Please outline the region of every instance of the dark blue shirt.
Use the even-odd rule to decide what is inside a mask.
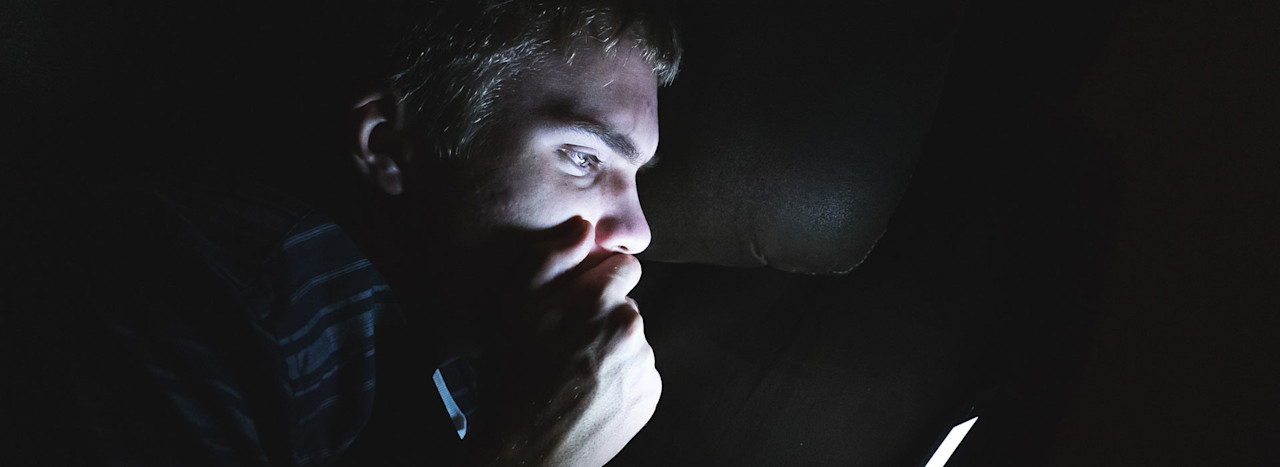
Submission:
[[[256,184],[228,179],[199,182],[154,177],[129,187],[86,191],[93,198],[72,205],[40,226],[52,239],[36,233],[24,241],[32,246],[17,295],[5,301],[21,305],[5,311],[5,325],[24,330],[8,340],[6,359],[15,378],[6,383],[4,428],[15,431],[9,459],[61,465],[244,465],[248,466],[419,465],[447,463],[456,449],[466,407],[458,409],[457,400],[471,402],[470,384],[452,364],[441,369],[456,381],[443,382],[430,346],[408,328],[388,285],[340,227],[308,206]],[[22,219],[38,224],[46,214],[35,214]]]

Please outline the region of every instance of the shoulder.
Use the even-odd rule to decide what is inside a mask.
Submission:
[[[246,306],[262,319],[272,320],[280,332],[301,331],[302,324],[289,324],[288,321],[308,322],[334,311],[335,306],[360,302],[362,297],[389,300],[389,290],[379,273],[342,228],[327,216],[304,203],[272,187],[241,178],[202,178],[194,180],[165,177],[152,181],[140,196],[161,209],[154,223],[173,236],[173,240],[159,241],[186,251],[227,284],[232,294],[244,296]]]
[[[2,425],[20,424],[38,440],[64,429],[82,432],[86,441],[104,447],[156,439],[151,449],[131,453],[87,452],[75,455],[113,459],[194,459],[225,454],[311,465],[343,450],[363,425],[373,402],[373,324],[392,303],[381,278],[338,226],[310,206],[269,186],[237,178],[150,176],[121,181],[81,183],[81,179],[48,177],[28,183],[33,204],[5,208],[22,228],[5,231],[15,252],[5,254],[14,287],[6,290],[4,300],[16,312],[3,314],[13,326],[4,341],[39,357],[39,364],[25,365],[16,377],[24,382],[14,394],[33,409]],[[62,416],[66,424],[46,423],[40,414]]]
[[[148,181],[134,194],[142,205],[149,204],[159,208],[155,221],[163,226],[211,265],[217,267],[238,285],[248,276],[262,273],[262,268],[278,251],[289,236],[307,222],[323,222],[321,215],[305,204],[279,191],[253,181],[235,177],[201,178],[184,178],[161,176]]]
[[[370,417],[375,386],[375,327],[389,315],[398,316],[398,308],[386,282],[341,227],[327,216],[274,189],[244,180],[221,180],[214,183],[160,184],[150,193],[185,230],[184,234],[195,246],[201,261],[228,284],[229,292],[238,297],[259,337],[273,355],[265,355],[283,389],[293,455],[302,465],[329,458],[349,446]]]

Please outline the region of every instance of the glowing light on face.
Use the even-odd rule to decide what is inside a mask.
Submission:
[[[587,49],[578,55],[573,63],[528,72],[512,91],[503,133],[494,139],[508,142],[487,159],[494,162],[483,170],[485,192],[469,215],[480,220],[484,229],[546,230],[577,216],[592,224],[598,253],[640,254],[649,244],[651,235],[638,198],[636,179],[639,170],[652,165],[658,144],[657,83],[651,69],[634,50],[613,55]]]
[[[975,423],[978,417],[974,417],[952,428],[939,447],[925,465],[925,467],[943,467]]]

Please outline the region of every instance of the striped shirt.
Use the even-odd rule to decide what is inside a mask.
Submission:
[[[27,381],[5,397],[34,404],[30,414],[14,413],[6,423],[31,430],[32,444],[24,451],[45,463],[112,465],[320,466],[329,465],[422,465],[447,460],[466,428],[466,418],[474,409],[474,374],[464,360],[450,359],[441,366],[409,330],[388,285],[342,229],[318,212],[264,187],[245,182],[182,182],[168,179],[100,202],[105,206],[128,206],[108,213],[87,213],[83,237],[65,256],[88,267],[75,273],[79,284],[65,289],[70,301],[40,305],[48,310],[29,322],[32,332],[62,335],[62,345],[29,339],[41,363],[19,375]],[[74,447],[66,452],[43,450],[41,445]],[[48,281],[30,280],[37,287]]]

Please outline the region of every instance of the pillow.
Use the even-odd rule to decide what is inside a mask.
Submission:
[[[736,2],[697,2],[680,5],[678,19],[686,51],[682,72],[673,85],[660,91],[661,142],[658,151],[659,164],[639,176],[640,197],[653,231],[653,243],[642,259],[736,266],[768,266],[787,271],[819,274],[848,272],[862,261],[883,232],[912,172],[939,96],[959,12],[958,2],[823,2],[806,3],[804,8],[750,8]]]

